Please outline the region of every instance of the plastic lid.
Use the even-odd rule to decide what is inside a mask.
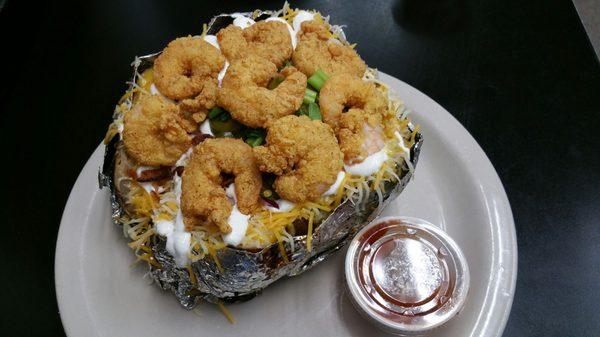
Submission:
[[[346,257],[346,281],[356,307],[366,316],[380,327],[389,332],[410,335],[426,332],[443,324],[457,314],[464,304],[469,286],[469,272],[466,260],[459,247],[445,232],[424,220],[405,217],[387,217],[375,220],[360,231],[351,242]]]

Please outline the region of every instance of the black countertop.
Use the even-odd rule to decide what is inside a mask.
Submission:
[[[450,111],[478,141],[494,165],[506,189],[514,213],[519,247],[519,270],[514,305],[504,336],[598,336],[600,327],[600,66],[570,0],[518,1],[405,0],[401,1],[293,1],[293,7],[315,8],[332,16],[332,22],[348,24],[346,33],[367,63],[416,87]],[[116,101],[125,89],[133,57],[160,50],[174,37],[201,32],[202,23],[217,13],[281,7],[282,1],[122,1],[30,2],[10,0],[0,12],[0,29],[2,36],[1,137],[4,178],[2,186],[1,231],[2,311],[0,323],[5,336],[38,336],[63,335],[54,292],[54,250],[61,214],[70,190],[81,168],[103,137]]]

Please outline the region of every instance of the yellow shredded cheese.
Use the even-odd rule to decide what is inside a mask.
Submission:
[[[110,124],[104,139],[104,144],[108,144],[113,137],[118,133],[118,128],[117,126],[114,122]]]
[[[306,246],[307,244],[307,250],[310,252],[312,249],[312,235],[313,229],[314,213],[311,212],[309,216],[308,225],[307,237],[307,241]]]
[[[153,68],[149,68],[144,71],[138,78],[138,85],[142,88],[147,92],[149,92],[150,88],[153,83]]]
[[[198,283],[197,280],[196,276],[192,269],[191,265],[188,264],[187,267],[187,269],[192,285],[197,286]]]
[[[384,163],[374,175],[367,177],[345,175],[338,189],[334,195],[303,203],[286,212],[272,212],[265,210],[251,217],[242,246],[246,248],[262,248],[276,243],[284,261],[290,262],[286,250],[286,244],[293,250],[293,237],[296,233],[295,222],[300,221],[307,225],[306,242],[307,250],[311,251],[314,231],[324,218],[346,200],[359,201],[370,196],[373,190],[381,196],[386,182],[398,180],[397,168],[402,167],[401,147],[391,141],[397,141],[394,134],[399,133],[404,139],[407,146],[414,146],[416,135],[421,127],[417,126],[411,131],[408,127],[409,122],[407,118],[398,119],[403,103],[397,100],[390,100],[387,112],[383,112],[384,134],[387,139],[386,146],[391,159]],[[160,267],[149,248],[156,233],[153,227],[153,222],[164,220],[169,221],[173,220],[179,207],[172,192],[168,197],[160,196],[158,202],[136,182],[132,181],[132,188],[126,200],[129,208],[133,209],[136,217],[142,220],[123,227],[131,241],[128,245],[135,251],[138,261],[144,261],[156,267]],[[222,272],[222,267],[217,255],[217,251],[226,247],[218,229],[200,227],[192,231],[192,248],[189,256],[192,262],[207,256],[212,256],[218,269]],[[121,98],[115,110],[115,120],[129,110],[139,93],[148,93],[153,82],[153,69],[149,68],[141,74],[137,73],[135,82]],[[370,68],[365,75],[366,80],[374,82],[377,89],[387,96],[389,87],[376,79],[376,71]],[[300,9],[290,9],[286,2],[280,17],[291,24]],[[339,37],[331,31],[331,26],[319,12],[313,11],[315,19],[328,27],[331,39]],[[119,132],[118,124],[112,123],[108,130],[104,141],[107,142]],[[196,280],[193,271],[187,266],[191,281],[195,284]],[[224,306],[219,304],[227,318],[233,323],[233,317],[229,317]],[[203,38],[207,33],[207,25],[203,24],[202,33]],[[351,44],[350,48],[355,48],[356,44]],[[173,186],[168,186],[165,190],[170,190]]]

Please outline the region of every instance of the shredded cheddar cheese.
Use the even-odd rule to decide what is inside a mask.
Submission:
[[[231,313],[220,300],[216,303],[220,310],[230,323],[233,324],[235,323],[235,320],[232,314]]]
[[[314,213],[311,212],[309,215],[308,226],[307,235],[307,239],[306,243],[307,249],[309,252],[312,250],[312,239],[313,227],[314,217]]]

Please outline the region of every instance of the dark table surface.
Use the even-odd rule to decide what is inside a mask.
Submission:
[[[570,0],[497,1],[427,0],[396,1],[293,1],[293,7],[315,8],[331,15],[333,22],[347,24],[347,34],[367,63],[416,87],[450,111],[478,141],[494,165],[506,189],[514,213],[519,247],[519,271],[513,308],[504,336],[598,336],[600,332],[600,66]],[[70,190],[82,166],[103,137],[115,103],[126,87],[132,57],[160,50],[174,37],[201,32],[201,25],[215,14],[259,8],[280,8],[282,1],[124,1],[98,0],[52,3],[37,3],[9,0],[0,13],[0,31],[2,35],[1,136],[3,168],[0,259],[2,312],[0,320],[4,336],[40,336],[63,335],[54,292],[54,250],[61,214]]]

